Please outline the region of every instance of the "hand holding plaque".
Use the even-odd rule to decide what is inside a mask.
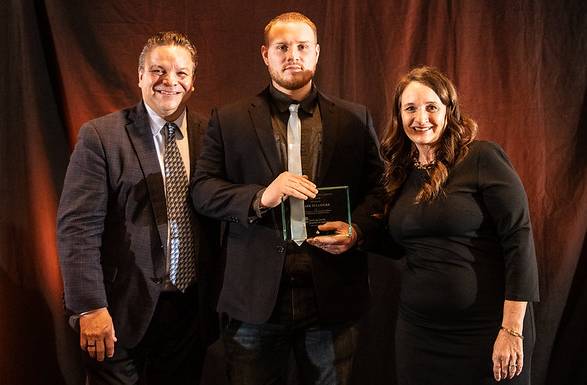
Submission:
[[[306,228],[308,238],[324,235],[330,235],[334,233],[333,231],[321,231],[317,227],[327,222],[341,221],[349,224],[349,235],[352,234],[350,202],[348,186],[334,186],[332,187],[326,187],[318,188],[318,193],[315,198],[306,199],[304,203]],[[282,202],[281,208],[282,212],[283,232],[284,240],[289,240],[291,237],[287,223],[287,216],[285,212],[285,206]]]
[[[313,237],[306,238],[307,243],[313,246],[321,249],[331,254],[341,254],[349,250],[356,245],[358,238],[357,233],[355,230],[354,226],[342,221],[331,221],[319,226],[320,233],[323,234],[325,230],[330,230],[332,234],[330,235],[320,235]]]

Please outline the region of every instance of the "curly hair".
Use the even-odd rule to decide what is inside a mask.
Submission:
[[[409,139],[404,131],[401,115],[401,97],[406,87],[412,82],[418,82],[432,89],[438,96],[447,109],[446,126],[439,140],[434,144],[435,158],[435,164],[428,170],[429,178],[418,193],[416,199],[417,204],[432,200],[443,193],[443,187],[448,177],[449,170],[466,156],[470,145],[477,133],[477,123],[461,113],[455,87],[448,77],[433,67],[422,66],[413,69],[401,79],[396,87],[393,99],[391,118],[384,132],[380,149],[385,167],[383,178],[386,193],[391,202],[395,197],[414,165],[414,160],[418,155],[418,151],[414,143]]]

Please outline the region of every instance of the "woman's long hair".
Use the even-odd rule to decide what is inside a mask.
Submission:
[[[435,154],[435,163],[429,170],[429,178],[418,192],[415,203],[427,202],[435,198],[442,193],[450,169],[467,155],[470,145],[477,133],[477,125],[475,121],[461,114],[456,91],[454,84],[442,73],[433,67],[423,66],[412,70],[400,80],[395,90],[391,118],[384,133],[381,144],[381,153],[385,166],[383,181],[384,187],[390,201],[395,197],[414,165],[414,159],[417,159],[418,153],[416,146],[405,134],[401,117],[401,96],[408,84],[412,82],[418,82],[432,89],[439,97],[441,101],[446,107],[446,126],[434,148]]]

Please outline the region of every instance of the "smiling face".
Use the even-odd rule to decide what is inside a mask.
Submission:
[[[172,121],[178,118],[184,110],[186,102],[194,91],[194,75],[195,65],[188,50],[180,46],[168,45],[154,47],[146,53],[143,67],[139,69],[139,86],[142,92],[143,101],[160,116],[168,121]]]
[[[267,43],[261,47],[262,56],[267,67],[274,86],[279,90],[287,94],[303,88],[310,88],[318,60],[320,48],[316,41],[315,33],[309,25],[303,22],[277,22],[272,26],[267,35]]]
[[[446,106],[432,89],[425,85],[415,81],[409,83],[401,94],[400,103],[401,118],[404,131],[410,140],[416,144],[420,154],[427,153],[436,144],[443,133],[446,126],[447,118],[446,114],[447,110]]]

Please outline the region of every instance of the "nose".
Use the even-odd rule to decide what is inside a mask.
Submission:
[[[420,124],[423,123],[427,123],[428,121],[428,113],[425,108],[419,108],[416,112],[415,119],[416,123]]]
[[[167,72],[163,78],[163,83],[166,85],[175,86],[177,83],[177,76],[172,72]]]
[[[289,49],[288,52],[288,61],[290,60],[295,62],[295,61],[299,60],[300,56],[300,54],[299,49],[295,46],[294,46]]]

